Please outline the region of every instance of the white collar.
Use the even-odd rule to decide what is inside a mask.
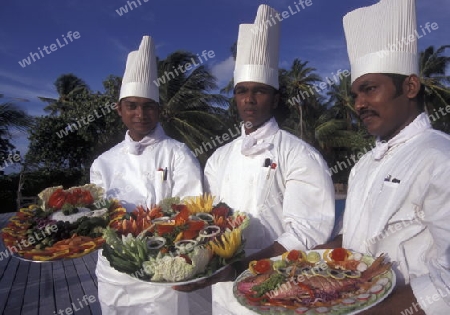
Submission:
[[[241,127],[241,136],[243,140],[242,142],[241,151],[242,154],[247,156],[256,155],[272,147],[272,143],[266,142],[263,141],[273,135],[279,130],[279,126],[274,118],[272,118],[265,123],[259,128],[248,135],[245,134],[245,123]]]
[[[127,146],[129,153],[135,155],[141,155],[145,148],[149,146],[162,140],[165,136],[164,131],[158,122],[156,127],[140,141],[135,141],[131,138],[129,134],[129,130],[127,130],[125,137],[125,142]]]
[[[386,142],[387,141],[381,141],[378,137],[376,141],[376,145],[372,151],[372,156],[375,160],[379,160],[383,158],[386,153],[390,148],[405,142],[423,131],[432,128],[428,117],[425,113],[422,113],[416,117],[413,122],[412,122],[403,129],[395,136]]]

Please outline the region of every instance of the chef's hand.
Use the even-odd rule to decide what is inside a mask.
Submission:
[[[234,281],[236,277],[236,271],[232,265],[227,265],[223,270],[212,276],[194,283],[182,285],[171,287],[175,290],[185,292],[190,292],[210,286],[218,282]]]
[[[313,248],[316,249],[331,249],[338,248],[342,247],[342,236],[341,234],[337,236],[333,239],[333,240],[325,244],[319,245]]]

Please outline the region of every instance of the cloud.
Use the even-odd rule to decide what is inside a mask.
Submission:
[[[124,54],[128,55],[128,53],[133,49],[131,49],[128,47],[127,47],[120,41],[116,38],[112,37],[110,37],[109,40],[113,45],[116,49],[121,55]]]
[[[279,69],[289,69],[291,67],[291,63],[290,63],[286,60],[284,60],[280,62],[279,65]]]
[[[217,82],[219,86],[223,86],[227,84],[232,79],[234,70],[235,62],[232,56],[231,56],[226,59],[212,66],[211,73],[217,78]]]
[[[30,100],[36,99],[38,96],[43,97],[54,98],[58,98],[57,92],[53,91],[47,90],[36,87],[31,86],[29,87],[18,84],[2,84],[2,94],[5,94],[6,97],[19,98],[24,98]]]

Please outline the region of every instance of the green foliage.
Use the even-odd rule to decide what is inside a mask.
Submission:
[[[425,86],[425,107],[429,114],[433,127],[450,134],[450,116],[446,107],[450,105],[450,90],[449,86],[450,80],[450,76],[445,74],[450,62],[450,57],[444,55],[445,50],[450,48],[450,45],[445,45],[435,50],[433,46],[430,46],[420,54],[419,62],[421,83]]]
[[[112,147],[123,139],[125,128],[115,110],[116,106],[114,102],[118,94],[118,78],[111,76],[104,82],[106,93],[90,93],[83,84],[81,88],[75,88],[68,94],[64,96],[64,101],[57,104],[63,104],[63,110],[58,110],[59,115],[44,116],[37,119],[35,128],[29,132],[30,146],[26,158],[27,163],[31,163],[42,169],[71,169],[79,171],[84,174],[82,178],[85,182],[89,181],[88,173],[91,164],[98,155]],[[63,74],[56,82],[60,82]]]
[[[217,89],[216,80],[205,66],[201,65],[189,72],[181,73],[173,78],[166,77],[166,82],[160,85],[160,101],[162,108],[160,118],[160,122],[167,135],[186,144],[192,151],[197,152],[206,143],[211,142],[211,137],[224,134],[232,125],[232,121],[230,120],[225,108],[229,105],[228,99],[222,95],[218,94],[212,94],[211,91]],[[171,72],[175,69],[184,68],[187,62],[191,62],[195,55],[181,50],[171,54],[166,59],[158,61],[158,74],[160,78],[165,77],[166,73]],[[214,150],[205,151],[201,149],[202,153],[197,156],[202,165],[205,163],[208,157],[212,154]]]
[[[2,93],[0,96],[0,167],[3,167],[5,162],[8,158],[8,154],[14,154],[13,152],[15,148],[11,141],[12,137],[11,130],[17,130],[23,132],[27,131],[27,129],[33,126],[33,118],[27,114],[15,104],[19,101],[26,101],[28,100],[10,99],[6,100],[2,103],[1,101],[4,97]]]

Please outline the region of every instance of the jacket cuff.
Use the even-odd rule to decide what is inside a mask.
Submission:
[[[444,297],[449,297],[450,292],[446,290],[439,290],[435,287],[428,274],[415,278],[411,279],[410,284],[417,301],[423,310],[427,315],[446,315],[450,314],[450,306],[444,301]]]
[[[303,243],[298,240],[294,235],[288,233],[284,233],[280,235],[276,241],[281,245],[288,251],[295,249],[300,250],[307,250],[307,249]]]

